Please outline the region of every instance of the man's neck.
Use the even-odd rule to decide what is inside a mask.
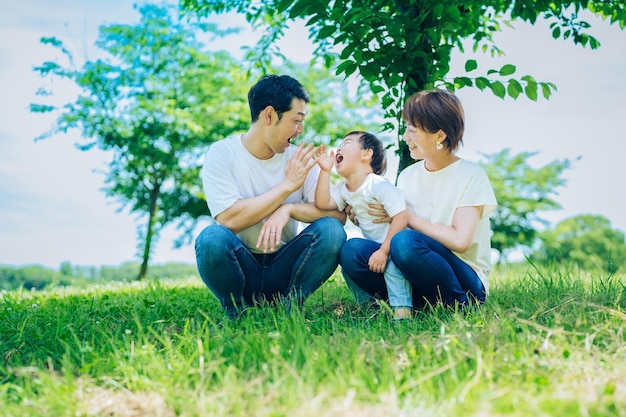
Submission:
[[[262,131],[254,127],[257,125],[252,125],[249,130],[245,133],[241,135],[241,140],[244,147],[250,154],[258,159],[265,160],[271,159],[275,154],[272,149],[268,147],[263,139]]]

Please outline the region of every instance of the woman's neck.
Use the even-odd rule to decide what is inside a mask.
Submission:
[[[454,154],[449,152],[444,152],[440,157],[436,158],[430,158],[424,160],[424,166],[427,171],[431,172],[435,172],[445,168],[455,162],[459,160],[460,158]]]

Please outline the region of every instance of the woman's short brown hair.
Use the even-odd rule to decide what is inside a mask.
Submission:
[[[405,121],[411,125],[419,128],[430,133],[435,133],[441,129],[446,135],[446,139],[442,143],[452,152],[456,151],[462,143],[464,131],[464,112],[463,107],[458,97],[449,91],[438,89],[426,90],[413,94],[406,102],[402,112],[402,116]]]

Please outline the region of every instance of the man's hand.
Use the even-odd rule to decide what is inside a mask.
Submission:
[[[287,162],[285,170],[285,177],[284,181],[287,183],[290,190],[294,191],[302,187],[310,170],[317,162],[315,158],[319,153],[317,148],[315,148],[313,144],[306,145],[301,143],[291,159]]]
[[[344,209],[344,212],[353,224],[358,227],[359,226],[359,222],[357,218],[356,219],[356,214],[351,205],[347,205]]]
[[[272,253],[274,251],[276,246],[281,242],[282,235],[282,231],[289,221],[291,216],[290,213],[290,209],[291,205],[285,204],[278,208],[275,212],[270,215],[264,223],[260,231],[256,246],[257,249],[262,246],[264,254],[268,252],[268,247]]]

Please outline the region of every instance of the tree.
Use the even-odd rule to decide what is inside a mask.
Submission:
[[[108,54],[106,58],[85,62],[82,68],[76,70],[71,52],[57,38],[43,38],[41,42],[57,47],[67,58],[68,66],[64,67],[55,62],[46,62],[35,68],[41,75],[69,80],[80,88],[81,93],[75,101],[60,107],[44,104],[33,104],[30,109],[35,112],[60,112],[55,126],[40,138],[77,128],[88,142],[79,146],[82,151],[96,147],[112,153],[104,189],[109,197],[116,197],[123,207],[130,206],[131,213],[137,213],[144,222],[138,227],[141,264],[139,278],[145,277],[152,248],[162,228],[180,217],[206,208],[198,180],[200,158],[207,145],[246,125],[246,87],[250,77],[229,54],[223,52],[205,53],[196,38],[197,31],[216,31],[209,25],[189,25],[173,21],[170,10],[150,5],[140,7],[141,19],[137,25],[113,25],[102,27],[96,45]]]
[[[175,244],[180,245],[189,241],[199,217],[209,214],[199,178],[203,154],[211,143],[247,129],[250,119],[247,101],[248,88],[260,73],[237,61],[228,52],[206,52],[204,44],[197,40],[197,33],[204,32],[219,36],[227,36],[231,31],[218,31],[213,24],[186,24],[174,20],[171,9],[146,4],[139,9],[142,19],[135,25],[116,24],[100,28],[100,35],[96,45],[107,54],[106,58],[85,62],[81,68],[76,68],[71,52],[57,38],[43,38],[42,42],[56,47],[68,61],[66,67],[54,62],[46,62],[34,69],[45,77],[62,79],[75,84],[82,91],[76,100],[59,107],[47,104],[31,104],[31,112],[60,112],[55,126],[39,139],[78,128],[87,142],[78,148],[85,151],[95,147],[113,153],[103,188],[109,197],[114,197],[141,220],[138,227],[139,255],[142,260],[138,277],[142,280],[146,276],[151,253],[160,231],[174,221],[184,234]],[[373,128],[380,117],[375,109],[363,112],[365,100],[352,98],[338,77],[332,80],[327,69],[305,65],[294,66],[285,61],[283,67],[301,75],[313,98],[311,105],[312,113],[307,119],[308,140],[331,143],[354,127]],[[42,95],[51,96],[51,92],[42,90]],[[332,106],[332,113],[323,107]]]
[[[621,0],[540,0],[531,2],[523,0],[468,1],[464,0],[335,0],[271,0],[259,3],[253,0],[181,0],[182,11],[202,17],[209,14],[233,11],[244,14],[252,25],[263,28],[265,34],[259,42],[259,50],[275,52],[275,41],[281,37],[290,20],[304,19],[309,30],[309,37],[318,46],[314,54],[330,66],[337,62],[336,72],[348,76],[356,72],[368,84],[372,92],[379,95],[388,121],[383,126],[390,131],[398,123],[401,109],[406,97],[418,90],[435,87],[445,87],[451,90],[467,87],[491,90],[496,96],[503,98],[507,95],[515,99],[522,94],[535,101],[541,93],[546,99],[557,89],[553,83],[538,81],[530,75],[517,76],[515,64],[507,64],[498,69],[487,69],[476,75],[448,78],[452,49],[459,48],[463,53],[466,41],[471,40],[472,50],[500,56],[503,52],[493,42],[493,34],[501,30],[501,25],[509,25],[511,21],[522,20],[534,24],[540,17],[549,21],[553,38],[571,39],[575,44],[597,48],[600,44],[595,38],[584,32],[591,26],[579,18],[579,13],[585,10],[619,25],[623,29],[626,25],[626,8]],[[403,142],[399,140],[400,162],[398,173],[412,162]],[[465,69],[468,73],[478,71],[477,60],[470,59],[465,62]]]
[[[531,247],[536,240],[539,227],[548,223],[541,219],[538,212],[557,209],[561,208],[560,204],[551,198],[551,194],[556,194],[556,189],[566,183],[561,174],[572,164],[569,160],[556,160],[538,168],[533,168],[528,161],[537,152],[522,152],[516,155],[510,155],[510,150],[506,149],[494,154],[484,156],[486,160],[480,162],[490,179],[499,205],[498,209],[491,215],[491,227],[493,234],[491,239],[492,247],[500,253],[499,262],[505,260],[508,252],[520,246]]]
[[[532,254],[532,258],[543,261],[572,262],[584,270],[591,271],[599,270],[613,274],[626,265],[626,242],[624,233],[612,227],[610,222],[605,216],[586,214],[572,217],[559,222],[554,229],[546,230],[540,234],[540,248]]]

